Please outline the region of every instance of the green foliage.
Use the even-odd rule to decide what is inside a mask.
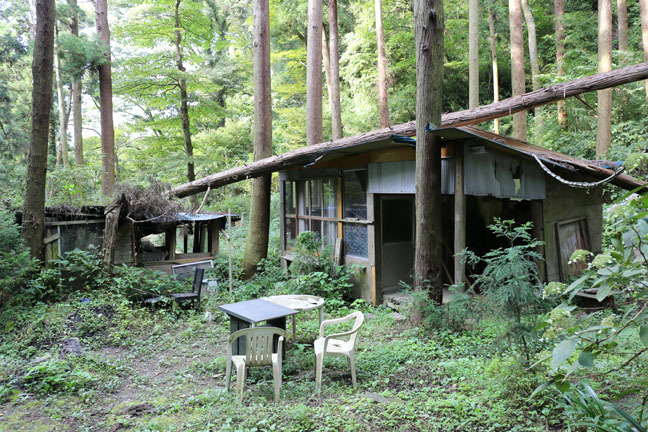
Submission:
[[[487,300],[509,319],[510,324],[508,335],[514,337],[522,346],[528,362],[532,348],[529,345],[527,339],[535,334],[532,330],[534,326],[533,319],[534,315],[543,309],[540,296],[540,280],[535,260],[541,260],[542,256],[536,252],[537,247],[543,243],[532,238],[530,231],[532,224],[528,222],[519,226],[514,226],[514,221],[495,218],[495,224],[488,226],[495,235],[504,239],[508,242],[508,247],[491,250],[481,257],[470,251],[466,250],[462,253],[465,261],[473,267],[479,263],[485,263],[484,271],[476,276],[472,288],[483,292]]]
[[[25,246],[13,213],[4,209],[0,209],[0,303],[4,303],[5,298],[13,294],[17,294],[26,282],[30,273],[34,268],[34,263],[30,257],[29,252]]]
[[[50,359],[42,362],[30,368],[23,378],[27,389],[45,395],[53,393],[72,393],[77,392],[91,385],[94,380],[93,374],[88,371],[79,370],[74,367],[74,362],[63,360]]]

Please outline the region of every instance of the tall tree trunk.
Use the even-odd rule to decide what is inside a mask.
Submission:
[[[255,89],[254,93],[255,115],[254,144],[254,157],[256,161],[272,156],[271,89],[270,63],[269,16],[269,7],[268,0],[253,0],[253,9],[254,33],[253,37],[254,55],[254,77]],[[255,273],[258,262],[267,257],[269,225],[270,221],[270,195],[271,173],[254,179],[252,189],[252,196],[249,225],[243,261],[243,267],[244,275],[248,277]]]
[[[612,17],[611,0],[598,0],[598,73],[611,71],[612,39]],[[612,89],[606,89],[597,91],[598,106],[597,113],[597,132],[596,155],[599,160],[606,154],[609,149],[611,140],[611,115]]]
[[[325,26],[323,23],[321,35],[322,34],[321,40],[322,42],[322,53],[323,67],[325,74],[327,88],[327,92],[329,96],[329,104],[331,101],[331,85],[330,56]]]
[[[181,26],[179,14],[179,8],[182,0],[176,0],[174,10],[175,41],[174,39],[176,66],[179,72],[180,104],[180,111],[183,133],[184,144],[187,161],[187,177],[190,182],[195,180],[195,169],[192,140],[191,135],[188,105],[187,85],[185,75],[186,70],[183,64],[183,58],[181,45],[182,41]],[[192,210],[198,209],[198,202],[197,197],[193,196],[191,199]]]
[[[641,21],[642,37],[642,41],[644,56],[644,61],[648,63],[648,0],[640,0],[640,13]],[[645,83],[646,98],[648,102],[648,80],[646,80]]]
[[[415,180],[416,233],[415,242],[415,285],[418,289],[429,288],[431,298],[438,303],[442,303],[442,277],[441,190],[440,138],[425,130],[429,122],[440,127],[441,122],[443,78],[444,40],[443,0],[415,0],[414,4],[417,94],[416,101],[416,134],[417,138]]]
[[[75,73],[72,77],[72,102],[73,118],[74,140],[74,145],[75,165],[83,165],[83,149],[82,126],[82,89],[81,76]],[[70,21],[70,26],[71,34],[75,37],[79,37],[78,11],[77,8],[77,0],[68,0],[68,2],[73,9]]]
[[[322,20],[322,0],[308,0],[308,7],[307,51],[307,72],[306,83],[307,81],[306,131],[307,145],[311,145],[322,142],[322,63],[321,42]]]
[[[479,40],[479,4],[478,0],[469,0],[469,35],[468,39],[469,65],[469,108],[475,108],[479,106],[479,56],[478,52]]]
[[[536,25],[528,0],[521,0],[521,3],[527,27],[529,51],[531,70],[532,89],[536,90],[540,88],[539,77],[540,72],[537,47]],[[542,107],[534,108],[535,116],[534,120],[535,125],[534,129],[535,141],[539,143],[543,129]]]
[[[555,28],[556,52],[556,72],[559,78],[564,75],[563,64],[564,60],[565,48],[564,16],[564,8],[565,0],[554,0]],[[564,100],[562,100],[557,102],[557,120],[561,129],[566,130],[567,126],[567,119],[566,104]]]
[[[329,0],[328,4],[329,20],[329,45],[330,73],[331,77],[330,86],[330,98],[332,122],[332,139],[340,139],[343,135],[343,128],[341,118],[340,89],[339,74],[339,37],[337,15],[337,0]]]
[[[496,36],[494,23],[495,19],[494,13],[491,7],[489,5],[488,12],[489,24],[490,42],[492,62],[493,78],[493,102],[495,103],[499,101],[499,89],[498,66],[496,44]],[[499,126],[499,119],[495,118],[494,121],[494,132],[498,135],[500,131]]]
[[[617,20],[618,30],[617,34],[618,40],[618,47],[619,51],[624,52],[628,51],[628,28],[627,5],[627,0],[617,0]]]
[[[525,91],[524,58],[522,20],[520,0],[509,0],[509,17],[510,35],[511,57],[512,91],[513,96],[522,95]],[[526,141],[527,130],[526,117],[526,112],[521,112],[513,115],[513,136],[518,139]]]
[[[101,41],[105,48],[105,54],[106,60],[99,68],[100,112],[101,135],[102,151],[102,163],[103,167],[102,178],[102,194],[105,201],[110,200],[114,194],[115,173],[114,127],[113,122],[112,93],[111,58],[110,43],[110,32],[108,24],[107,0],[96,0],[95,4],[97,32]]]
[[[29,249],[32,257],[42,259],[43,253],[44,215],[47,162],[48,133],[52,100],[52,93],[55,11],[55,0],[36,0],[36,33],[32,66],[32,99],[30,144],[23,212],[23,233],[26,245]]]
[[[380,121],[381,127],[389,127],[389,110],[388,103],[387,80],[387,61],[384,38],[382,11],[382,0],[374,0],[376,24],[376,28],[378,67],[378,85],[380,112]]]
[[[68,166],[68,152],[67,129],[67,125],[68,119],[66,115],[66,110],[63,84],[62,82],[60,68],[60,60],[58,54],[58,48],[56,38],[58,35],[58,30],[57,26],[55,30],[54,51],[54,61],[55,77],[57,93],[57,98],[58,102],[57,107],[59,118],[59,150],[60,159],[57,155],[57,166],[62,165],[67,168]]]

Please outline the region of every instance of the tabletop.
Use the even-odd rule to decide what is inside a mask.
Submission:
[[[222,305],[218,308],[229,315],[239,319],[256,325],[257,323],[276,319],[296,314],[299,311],[262,299],[255,299],[246,301]]]
[[[264,297],[263,299],[279,305],[293,309],[297,311],[305,311],[317,309],[323,307],[325,302],[321,297],[310,295],[279,295],[275,296]]]

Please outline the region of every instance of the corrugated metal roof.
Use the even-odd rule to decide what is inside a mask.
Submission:
[[[219,219],[223,218],[227,218],[227,214],[215,213],[200,213],[194,214],[188,213],[180,212],[176,214],[175,220],[182,221],[206,221]],[[231,215],[233,219],[236,218],[238,219],[238,215]]]

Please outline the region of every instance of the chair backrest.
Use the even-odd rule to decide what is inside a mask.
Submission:
[[[362,325],[364,321],[364,314],[360,311],[356,311],[346,316],[350,319],[355,318],[355,321],[351,330],[349,331],[351,332],[349,340],[355,347],[355,340],[359,330]]]
[[[203,268],[197,268],[195,269],[194,280],[192,286],[192,292],[193,292],[197,293],[198,297],[200,297],[205,269]]]
[[[245,356],[246,360],[246,366],[259,366],[272,364],[273,345],[275,335],[281,336],[285,336],[285,331],[276,327],[254,327],[238,330],[230,335],[230,345],[240,337],[246,337],[246,352]]]

